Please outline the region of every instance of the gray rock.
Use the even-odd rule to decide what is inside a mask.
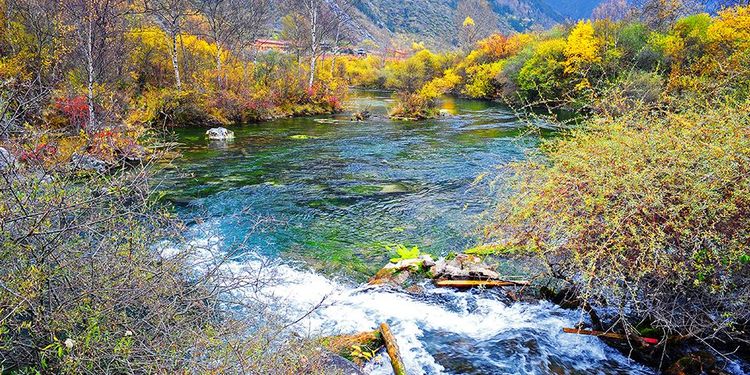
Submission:
[[[486,264],[478,257],[472,255],[462,254],[458,254],[454,259],[450,260],[441,259],[433,265],[430,271],[435,278],[460,280],[461,279],[496,280],[500,279],[500,274],[496,272],[492,266]]]
[[[79,171],[88,172],[105,173],[109,168],[109,164],[106,162],[93,156],[85,154],[73,154],[71,158],[71,165],[74,171]]]
[[[323,364],[326,369],[332,373],[339,373],[345,375],[363,375],[363,372],[353,363],[337,354],[326,351],[323,354]]]
[[[432,255],[427,254],[423,254],[419,256],[419,259],[423,261],[422,262],[423,267],[427,267],[427,268],[431,267],[435,265],[435,262],[431,256]]]
[[[424,259],[425,255],[419,256],[421,257],[410,259],[405,259],[400,261],[396,263],[390,263],[385,266],[384,265],[384,269],[393,270],[417,270],[424,265]],[[425,256],[431,260],[431,257],[428,255]]]
[[[11,152],[4,148],[0,147],[0,171],[10,171],[14,170],[18,168],[18,163],[17,159]]]
[[[206,131],[206,136],[211,140],[229,140],[235,138],[234,132],[222,127],[212,128]]]

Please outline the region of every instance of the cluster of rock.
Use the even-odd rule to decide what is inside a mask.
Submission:
[[[424,254],[417,258],[409,259],[405,259],[395,263],[389,263],[386,265],[371,278],[368,283],[371,285],[379,285],[388,284],[396,286],[402,286],[408,281],[410,277],[417,273],[424,271],[435,265],[435,262],[430,255]]]
[[[437,280],[479,280],[484,281],[501,280],[501,275],[495,271],[495,267],[487,263],[477,256],[466,254],[460,254],[450,259],[442,258],[435,260],[429,255],[423,254],[417,258],[405,259],[395,263],[388,263],[369,280],[369,285],[380,285],[387,284],[395,286],[405,286],[412,277],[418,274]]]
[[[459,254],[450,260],[442,259],[437,262],[431,267],[430,271],[433,277],[437,279],[466,280],[500,280],[501,276],[492,266],[487,264],[478,256],[467,254]]]

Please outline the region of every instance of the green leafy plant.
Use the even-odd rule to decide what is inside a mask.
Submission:
[[[352,348],[351,357],[356,360],[358,359],[364,362],[370,361],[376,354],[374,350],[369,350],[359,345],[352,345],[351,348]]]
[[[416,246],[409,248],[401,244],[392,247],[386,246],[386,249],[391,252],[395,252],[398,256],[390,259],[391,262],[396,263],[405,260],[418,258],[420,255],[420,249]]]

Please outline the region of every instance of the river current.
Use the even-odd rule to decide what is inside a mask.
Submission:
[[[434,120],[409,123],[390,121],[384,116],[392,103],[388,93],[357,92],[349,103],[349,110],[369,110],[374,116],[365,122],[349,122],[346,115],[278,120],[232,128],[237,138],[229,143],[208,142],[204,137],[205,129],[181,129],[176,135],[183,157],[174,162],[175,168],[164,172],[162,189],[188,224],[194,242],[221,249],[242,244],[247,253],[235,260],[236,266],[252,268],[260,259],[276,259],[276,283],[264,289],[279,305],[289,309],[288,315],[301,314],[325,299],[324,305],[294,327],[307,335],[353,333],[375,329],[380,322],[390,323],[410,374],[613,374],[652,373],[595,338],[562,333],[562,328],[574,326],[581,318],[580,311],[565,310],[549,303],[512,303],[495,291],[462,292],[435,288],[425,282],[421,294],[364,284],[392,255],[385,247],[404,244],[438,256],[464,250],[480,242],[480,229],[497,200],[497,189],[501,189],[506,166],[533,153],[541,138],[552,135],[550,131],[531,129],[505,106],[489,102],[446,99],[442,105],[453,115]],[[381,356],[364,370],[372,374],[390,374],[387,356]]]

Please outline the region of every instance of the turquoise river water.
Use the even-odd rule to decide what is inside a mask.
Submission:
[[[261,258],[282,260],[276,267],[277,283],[270,287],[276,300],[302,313],[328,295],[326,304],[298,324],[296,329],[307,334],[353,333],[374,329],[379,322],[388,321],[396,334],[409,374],[601,374],[652,373],[594,338],[561,333],[562,327],[575,325],[580,312],[562,309],[549,303],[513,303],[491,291],[456,292],[424,285],[424,292],[413,294],[388,288],[364,286],[364,281],[389,260],[388,246],[399,244],[419,246],[421,250],[437,255],[459,252],[477,244],[485,214],[496,202],[494,190],[501,184],[506,164],[526,157],[550,131],[531,131],[508,108],[489,102],[446,99],[443,106],[455,115],[434,120],[410,123],[388,121],[384,116],[391,101],[388,93],[358,92],[350,102],[350,110],[368,109],[376,116],[365,122],[347,122],[347,115],[279,120],[233,128],[237,139],[226,144],[206,141],[203,129],[183,129],[176,134],[183,157],[173,162],[176,168],[165,171],[162,188],[188,223],[196,240],[227,248],[242,243],[246,255],[236,261],[251,264]],[[390,368],[385,357],[363,370],[372,374],[389,374]]]

